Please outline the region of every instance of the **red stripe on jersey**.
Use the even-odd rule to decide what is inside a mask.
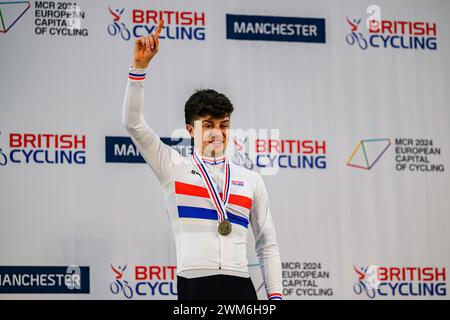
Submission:
[[[209,198],[208,192],[206,188],[195,185],[184,183],[183,182],[175,181],[175,190],[176,194],[180,194],[205,198]],[[252,203],[252,199],[242,195],[230,194],[228,202],[234,205],[237,205],[246,208],[250,210]],[[223,193],[220,193],[221,198]]]

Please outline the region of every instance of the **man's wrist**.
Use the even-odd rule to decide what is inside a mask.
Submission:
[[[133,68],[138,69],[145,69],[143,70],[147,69],[149,63],[144,63],[137,61],[133,61],[132,66]]]

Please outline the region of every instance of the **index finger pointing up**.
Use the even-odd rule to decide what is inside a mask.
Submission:
[[[164,24],[164,19],[161,19],[158,25],[155,35],[155,36],[157,40]]]

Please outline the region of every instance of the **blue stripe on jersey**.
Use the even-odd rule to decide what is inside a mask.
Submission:
[[[217,220],[217,213],[215,209],[210,209],[197,207],[183,206],[177,206],[178,210],[178,214],[180,218],[193,218],[213,220]],[[248,221],[246,218],[235,215],[227,212],[228,218],[231,223],[238,224],[248,229]]]

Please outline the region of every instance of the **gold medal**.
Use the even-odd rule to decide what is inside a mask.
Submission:
[[[221,221],[218,227],[218,231],[220,235],[225,236],[229,235],[230,234],[232,230],[232,226],[230,222],[227,220],[223,220],[225,221]]]

